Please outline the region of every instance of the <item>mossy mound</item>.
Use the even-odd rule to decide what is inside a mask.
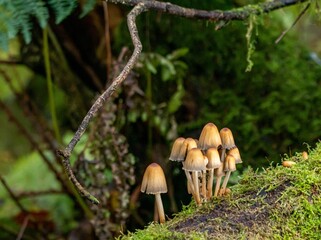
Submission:
[[[302,156],[302,153],[298,153],[294,156],[283,160],[290,160],[297,163],[290,168],[283,167],[282,165],[266,169],[262,172],[255,172],[251,169],[247,170],[238,184],[232,187],[232,194],[226,197],[218,198],[204,204],[197,208],[194,202],[187,206],[171,220],[162,225],[153,223],[144,229],[121,237],[121,239],[321,239],[321,143],[318,143],[315,149],[309,151],[309,157],[306,161]]]

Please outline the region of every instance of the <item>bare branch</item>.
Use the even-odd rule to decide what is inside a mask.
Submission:
[[[135,48],[131,57],[120,74],[111,84],[103,94],[99,96],[83,120],[75,134],[66,148],[62,151],[58,151],[58,155],[62,156],[62,161],[69,178],[77,188],[82,195],[83,195],[94,204],[99,204],[99,201],[88,192],[84,189],[75,177],[73,173],[70,165],[69,158],[75,146],[78,142],[84,133],[88,126],[91,120],[99,109],[103,106],[103,104],[115,91],[119,86],[126,78],[136,62],[142,50],[142,45],[139,38],[138,33],[137,27],[135,21],[137,16],[142,13],[146,9],[143,3],[140,3],[131,10],[127,17],[127,22],[131,37]]]
[[[216,21],[245,20],[251,15],[258,15],[263,13],[267,13],[278,9],[293,5],[307,1],[308,0],[279,0],[269,1],[255,5],[248,5],[244,7],[231,10],[224,11],[220,10],[214,10],[210,11],[188,8],[182,7],[168,2],[164,2],[145,0],[107,0],[107,2],[132,6],[134,6],[140,3],[144,3],[145,8],[151,10],[155,10],[173,15],[189,18]]]

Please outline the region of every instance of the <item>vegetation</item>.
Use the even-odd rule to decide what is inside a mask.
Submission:
[[[300,152],[291,157],[285,156],[282,161],[290,160],[297,163],[289,169],[280,165],[270,167],[261,172],[248,168],[237,184],[231,187],[232,193],[228,196],[216,198],[198,208],[193,201],[172,219],[164,224],[152,223],[144,229],[121,237],[120,239],[164,239],[168,238],[179,239],[289,239],[316,239],[320,238],[321,193],[320,188],[321,179],[320,171],[321,143],[319,142],[314,149],[309,149],[309,158],[305,160]]]
[[[244,21],[201,21],[173,16],[160,12],[148,11],[137,17],[137,25],[143,45],[143,51],[137,63],[124,81],[94,117],[70,157],[72,170],[83,187],[100,201],[101,205],[95,206],[80,196],[69,180],[57,151],[67,145],[96,98],[115,78],[127,62],[133,49],[125,17],[132,8],[93,0],[82,1],[0,0],[0,48],[5,50],[0,53],[0,121],[1,125],[0,158],[0,239],[19,238],[39,239],[45,236],[49,239],[65,239],[78,233],[102,239],[112,238],[127,230],[134,231],[152,221],[154,202],[149,196],[141,195],[139,191],[144,169],[152,162],[157,162],[164,170],[167,179],[168,195],[163,194],[164,207],[168,216],[177,215],[170,223],[164,225],[152,224],[147,230],[126,236],[134,238],[161,232],[178,239],[186,237],[198,239],[214,233],[198,231],[205,226],[197,225],[189,215],[202,220],[217,219],[216,213],[228,214],[233,210],[248,217],[245,206],[250,205],[251,212],[263,217],[267,214],[260,212],[272,205],[277,209],[280,202],[285,210],[280,215],[268,208],[271,236],[294,236],[294,229],[301,230],[303,239],[316,221],[313,214],[318,212],[317,204],[311,205],[302,191],[309,192],[309,184],[300,186],[295,179],[299,165],[306,167],[301,178],[313,168],[295,155],[296,166],[290,169],[279,167],[279,154],[288,153],[290,159],[295,151],[302,151],[306,144],[314,144],[320,137],[321,72],[319,20],[320,10],[318,1],[313,0],[266,14],[251,17]],[[169,163],[170,147],[177,136],[198,138],[204,123],[215,122],[220,129],[231,127],[244,162],[232,176],[230,183],[235,184],[241,179],[241,184],[235,186],[231,197],[213,200],[214,208],[210,203],[197,211],[193,202],[177,214],[181,207],[191,202],[185,188],[175,184],[186,180],[180,164]],[[243,0],[193,1],[173,0],[172,3],[193,8],[229,10],[264,1]],[[299,211],[294,217],[291,211],[296,208],[283,202],[283,195],[296,207],[310,207],[312,218],[296,228],[293,222],[304,216]],[[248,231],[260,235],[251,224],[235,226],[230,222],[225,225],[217,224],[233,235],[244,236]],[[318,148],[310,152],[311,162],[318,170],[316,159]],[[285,227],[276,229],[273,220],[277,223],[285,219],[290,220]],[[316,175],[308,175],[304,181],[319,181]],[[285,182],[286,188],[281,186],[282,174],[293,182]],[[275,43],[285,29],[290,29],[279,43]],[[186,233],[184,229],[191,221],[194,225]],[[318,193],[312,196],[317,203]],[[299,21],[291,27],[301,14]]]

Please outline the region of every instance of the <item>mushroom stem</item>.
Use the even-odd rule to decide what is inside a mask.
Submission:
[[[195,195],[196,198],[195,199],[197,204],[200,205],[201,203],[199,191],[199,184],[198,175],[198,171],[193,171],[192,174],[193,181],[194,185]]]
[[[216,178],[216,183],[214,195],[216,198],[218,196],[218,192],[220,188],[220,185],[222,176],[220,176]]]
[[[206,172],[208,171],[204,170],[202,172],[202,194],[205,200],[206,198],[206,193],[207,195],[206,191],[207,193],[206,184]]]
[[[160,223],[165,223],[165,216],[162,202],[160,193],[156,193],[158,194],[155,194],[155,198],[157,207],[157,211],[159,216]]]
[[[209,172],[209,176],[207,184],[207,199],[210,199],[212,197],[213,193],[212,193],[214,174],[214,169],[210,169]]]
[[[185,170],[185,172],[189,185],[191,192],[196,202],[197,197],[196,197],[194,184],[191,176],[189,172]]]
[[[222,193],[221,191],[222,194],[221,195],[225,193],[226,187],[231,174],[231,171],[229,171],[227,172],[222,185]]]
[[[222,148],[221,159],[220,157],[221,162],[223,162],[225,157],[226,149],[224,148]]]
[[[157,207],[156,201],[155,200],[154,207],[154,216],[153,221],[156,222],[158,221],[159,217]]]

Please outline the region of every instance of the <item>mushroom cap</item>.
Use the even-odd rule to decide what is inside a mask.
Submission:
[[[233,156],[229,154],[228,154],[225,159],[224,164],[224,170],[225,172],[229,171],[234,172],[232,171],[236,171],[236,161],[234,157],[235,156]]]
[[[222,142],[222,147],[229,150],[230,149],[234,148],[235,147],[236,147],[234,140],[234,138],[231,130],[230,129],[225,127],[226,128],[224,128],[220,130],[220,134]]]
[[[186,159],[183,166],[183,169],[187,171],[202,171],[206,170],[206,163],[207,165],[206,159],[203,155],[202,151],[201,150],[197,148],[192,148],[194,149],[189,150],[187,154]]]
[[[211,123],[207,123],[203,128],[200,135],[199,140],[199,145],[200,149],[205,150],[206,150],[211,147],[215,147],[218,148],[220,147],[222,143],[220,135],[218,129],[215,124]]]
[[[239,150],[237,147],[235,147],[231,149],[228,151],[228,154],[232,155],[235,159],[235,163],[238,164],[238,163],[242,163],[242,161]]]
[[[222,162],[220,160],[220,156],[218,151],[217,148],[213,147],[211,147],[206,151],[206,155],[208,159],[207,169],[212,169],[219,168],[222,164]]]
[[[186,138],[183,143],[180,149],[179,155],[177,157],[177,161],[184,161],[186,156],[187,156],[188,151],[194,148],[197,148],[197,144],[195,140],[192,138]]]
[[[303,159],[306,160],[308,159],[308,153],[305,151],[303,151],[302,154]]]
[[[169,160],[174,161],[183,161],[179,159],[180,150],[182,146],[184,141],[185,141],[185,138],[181,137],[177,138],[174,142],[171,150],[171,153],[169,159]]]
[[[146,192],[147,194],[151,194],[166,193],[167,191],[167,186],[165,176],[163,170],[159,164],[155,163],[151,163],[146,169],[144,174],[142,183],[141,188],[141,192]]]

